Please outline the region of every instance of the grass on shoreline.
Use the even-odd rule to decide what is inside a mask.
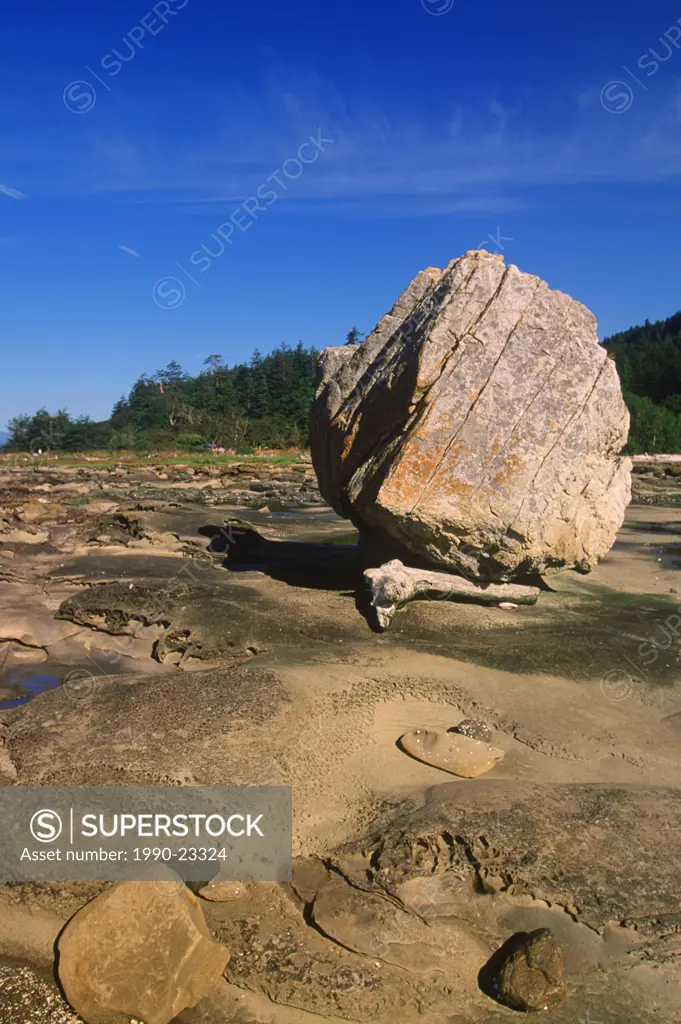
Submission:
[[[194,453],[156,452],[149,454],[142,454],[131,452],[122,452],[114,455],[110,452],[48,453],[39,456],[26,453],[0,453],[0,466],[19,465],[70,467],[83,467],[112,468],[117,466],[144,467],[150,468],[158,465],[202,467],[231,465],[244,462],[251,463],[288,465],[301,464],[308,464],[306,453],[282,451],[243,455],[213,455],[209,452]]]

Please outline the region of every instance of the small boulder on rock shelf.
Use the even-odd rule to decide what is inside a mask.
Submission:
[[[475,719],[465,719],[457,725],[448,730],[448,732],[460,734],[487,743],[491,743],[493,736],[492,730],[484,723]]]
[[[504,751],[489,744],[457,732],[448,732],[442,733],[432,730],[415,730],[403,735],[400,739],[401,748],[411,756],[427,764],[464,778],[475,778],[489,771],[500,760],[504,758]]]
[[[210,937],[198,900],[187,888],[176,882],[122,882],[105,891],[84,907],[68,922],[58,941],[58,975],[65,995],[72,1007],[87,1024],[128,1024],[132,1017],[147,1024],[166,1024],[184,1009],[195,1006],[219,981],[229,958],[229,951]]]
[[[491,976],[491,987],[498,1000],[508,1006],[521,1011],[540,1011],[563,999],[567,992],[562,951],[550,930],[545,927],[528,933],[520,932],[515,934],[496,952],[483,970],[487,970]]]
[[[238,881],[230,881],[210,880],[198,890],[198,895],[211,902],[227,902],[242,899],[247,896],[248,892],[246,885],[242,882]]]

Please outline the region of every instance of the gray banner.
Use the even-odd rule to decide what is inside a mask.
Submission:
[[[169,868],[185,881],[236,880],[290,881],[291,875],[292,843],[292,790],[288,787],[0,787],[0,879],[4,881],[167,880]]]

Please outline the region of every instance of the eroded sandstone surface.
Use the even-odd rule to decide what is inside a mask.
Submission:
[[[678,1018],[681,842],[679,748],[681,729],[681,525],[678,508],[631,507],[615,545],[588,578],[566,570],[543,583],[539,602],[510,611],[471,603],[413,601],[397,612],[388,634],[372,630],[354,528],[324,507],[284,511],[205,503],[202,494],[146,469],[68,471],[43,465],[7,471],[1,484],[5,531],[0,542],[1,780],[5,785],[90,784],[288,784],[294,789],[294,867],[292,884],[215,885],[199,898],[209,937],[231,955],[221,980],[198,1004],[174,1018],[180,1024],[302,1024],[306,1021],[459,1024],[507,1020],[513,1011],[497,1003],[480,972],[511,935],[548,928],[563,952],[568,995],[547,1012],[557,1024],[587,1021],[673,1024]],[[110,887],[103,884],[3,883],[0,894],[0,1024],[75,1021],[52,978],[55,943],[65,924]],[[403,753],[398,740],[414,730],[471,738],[505,753],[481,778],[465,779]]]

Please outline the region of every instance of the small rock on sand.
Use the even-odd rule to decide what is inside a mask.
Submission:
[[[515,1009],[523,1011],[540,1011],[563,999],[567,993],[562,952],[549,928],[541,928],[529,933],[519,932],[512,936],[494,956],[494,985],[500,1001]]]
[[[493,736],[492,730],[484,723],[478,720],[472,719],[465,719],[456,726],[448,730],[448,732],[460,734],[487,743],[491,743]]]
[[[486,773],[500,760],[504,757],[504,751],[466,735],[456,732],[441,733],[429,730],[415,730],[400,737],[400,743],[405,752],[425,763],[464,778],[474,778]]]
[[[242,882],[234,881],[210,881],[200,889],[198,893],[202,898],[212,902],[225,902],[232,901],[244,898],[247,894],[246,886]]]

